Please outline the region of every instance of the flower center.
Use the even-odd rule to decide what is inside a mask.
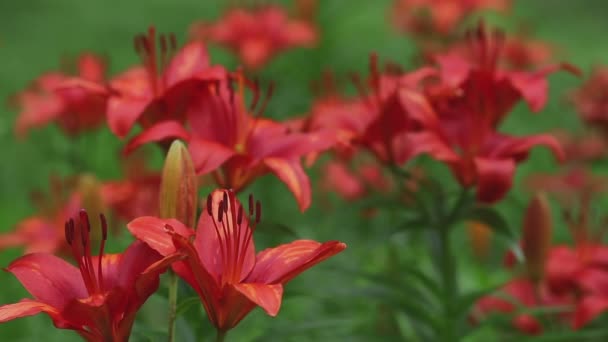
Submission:
[[[207,198],[207,213],[212,219],[216,234],[219,241],[220,251],[222,258],[222,266],[221,285],[228,284],[234,284],[240,282],[246,256],[251,245],[252,236],[258,222],[260,222],[261,214],[261,206],[259,200],[254,202],[253,195],[249,196],[248,218],[244,218],[243,207],[237,200],[233,190],[224,190],[223,198],[219,203],[216,208],[214,208],[211,194]]]
[[[91,226],[87,212],[83,208],[79,213],[79,218],[78,223],[71,219],[65,223],[65,234],[66,240],[71,249],[72,254],[74,259],[77,263],[85,285],[90,296],[103,294],[104,290],[104,285],[102,269],[102,263],[105,245],[107,238],[107,222],[104,215],[100,213],[101,229],[102,233],[97,261],[97,265],[94,264],[93,257],[91,253]]]

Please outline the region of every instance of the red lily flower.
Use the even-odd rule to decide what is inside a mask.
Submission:
[[[165,220],[154,217],[141,217],[128,224],[128,229],[138,238],[163,255],[168,255],[181,250],[189,256],[186,260],[173,264],[174,271],[196,290],[200,297],[210,320],[220,332],[224,332],[236,326],[255,306],[260,306],[271,316],[275,316],[279,311],[283,290],[283,285],[305,270],[343,250],[347,245],[337,241],[322,243],[309,240],[299,240],[262,251],[256,255],[252,236],[256,225],[260,221],[261,209],[259,202],[254,203],[252,195],[249,199],[249,210],[245,211],[232,190],[215,190],[207,199],[206,211],[202,213],[196,231],[173,219]]]
[[[309,207],[311,201],[310,182],[300,163],[300,158],[312,152],[320,152],[334,145],[334,134],[329,130],[311,133],[290,132],[283,124],[260,117],[272,92],[271,87],[266,98],[254,116],[249,113],[242,102],[243,96],[243,79],[239,74],[240,94],[235,94],[230,82],[223,82],[200,93],[196,103],[194,103],[187,115],[191,132],[187,131],[181,124],[175,121],[162,122],[143,132],[126,146],[127,153],[143,143],[179,138],[189,142],[189,148],[197,173],[201,175],[212,172],[217,184],[222,187],[229,187],[238,192],[257,177],[270,171],[286,184],[296,198],[302,211]],[[254,108],[259,98],[259,89],[254,84]]]
[[[127,341],[138,309],[159,286],[159,276],[171,263],[181,257],[176,254],[163,258],[155,251],[142,242],[135,242],[122,254],[103,254],[107,233],[105,218],[101,215],[102,238],[99,255],[95,257],[91,255],[90,227],[89,218],[85,211],[81,211],[78,224],[71,220],[65,224],[65,235],[78,268],[53,255],[39,253],[25,255],[12,262],[7,269],[18,279],[35,299],[24,299],[17,303],[0,306],[0,324],[17,318],[34,315],[42,312],[50,316],[57,328],[74,330],[89,341]]]
[[[145,156],[135,153],[123,160],[123,174],[125,175],[123,180],[104,182],[101,186],[100,192],[103,200],[107,207],[111,208],[112,214],[121,220],[127,222],[141,216],[152,215],[158,215],[159,203],[158,203],[160,184],[160,173],[149,170],[146,164]]]
[[[497,132],[497,128],[504,118],[518,101],[523,99],[533,111],[539,111],[547,101],[547,84],[546,75],[561,68],[575,72],[571,66],[550,66],[534,72],[511,71],[500,69],[497,63],[499,59],[503,38],[499,32],[490,33],[482,23],[469,37],[474,60],[465,60],[461,54],[449,54],[438,56],[437,60],[440,70],[442,84],[428,89],[430,99],[439,117],[438,124],[423,132],[410,134],[410,153],[415,154],[426,152],[438,160],[446,162],[462,185],[468,187],[477,186],[477,196],[479,201],[491,203],[500,200],[510,188],[516,165],[527,158],[528,152],[534,145],[546,145],[560,161],[564,158],[563,152],[555,138],[549,135],[543,134],[524,137],[514,137]]]
[[[74,76],[64,72],[48,72],[36,79],[29,88],[17,94],[12,100],[13,104],[21,110],[15,125],[16,134],[23,137],[30,128],[45,125],[55,120],[66,134],[73,136],[85,131],[98,127],[103,121],[105,116],[106,100],[100,93],[83,91],[77,88],[64,89],[65,84],[71,82]],[[98,85],[104,82],[106,66],[104,59],[92,53],[85,52],[78,57],[77,62],[75,76],[94,84]]]
[[[347,163],[339,161],[332,161],[324,165],[324,177],[323,181],[324,187],[328,190],[337,192],[342,197],[347,200],[354,200],[363,197],[371,190],[386,192],[390,190],[392,184],[391,180],[384,175],[379,165],[370,163],[366,164],[362,164],[353,169],[349,167]]]
[[[395,0],[392,11],[392,16],[395,26],[400,29],[421,37],[445,36],[455,31],[456,26],[460,24],[475,11],[490,9],[500,11],[506,11],[510,6],[510,0]]]
[[[151,27],[148,32],[147,36],[142,34],[135,37],[134,44],[136,52],[140,55],[143,65],[130,69],[111,81],[107,114],[108,124],[113,133],[120,137],[125,137],[136,121],[146,128],[160,121],[172,120],[183,121],[185,113],[193,97],[197,97],[197,89],[208,81],[223,78],[224,72],[223,67],[210,67],[208,54],[205,45],[199,42],[189,43],[176,53],[177,45],[174,35],[160,35],[158,42],[160,54],[157,54],[157,46],[155,29]]]
[[[247,68],[255,69],[264,65],[274,56],[280,52],[295,47],[313,47],[317,40],[317,32],[310,18],[291,18],[282,7],[275,5],[266,5],[248,9],[240,8],[232,8],[220,19],[216,23],[198,22],[193,24],[190,30],[192,37],[196,39],[209,40],[224,46],[236,53]]]
[[[608,68],[604,67],[595,67],[592,71],[588,79],[576,90],[572,93],[570,98],[582,120],[590,126],[599,128],[604,134],[608,134]]]
[[[18,223],[14,231],[0,235],[0,251],[9,248],[25,246],[25,253],[57,253],[64,254],[69,250],[64,237],[64,223],[71,217],[77,213],[82,206],[82,198],[78,192],[70,192],[67,182],[54,177],[50,178],[51,185],[48,197],[45,198],[43,194],[36,192],[32,195],[33,201],[38,207],[38,213],[34,216],[25,219]]]

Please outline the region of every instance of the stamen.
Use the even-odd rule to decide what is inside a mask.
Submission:
[[[254,210],[254,199],[252,194],[249,194],[248,201],[249,207],[248,205],[249,212],[249,216],[253,216]]]
[[[265,111],[269,101],[273,94],[274,90],[274,82],[271,82],[268,87],[267,90],[266,95],[263,101],[261,106],[260,106],[258,111],[255,116],[258,117],[262,116],[262,115]]]
[[[207,204],[206,202],[207,208],[207,212],[212,218],[212,196],[210,193],[207,198]]]
[[[256,217],[255,222],[256,224],[260,222],[261,218],[261,205],[259,201],[256,201]]]
[[[243,217],[243,210],[242,206],[239,206],[238,214],[237,219],[237,224],[240,225],[241,225]]]

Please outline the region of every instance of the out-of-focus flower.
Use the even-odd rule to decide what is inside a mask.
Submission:
[[[582,120],[591,127],[595,127],[601,130],[604,134],[608,134],[608,68],[604,67],[597,67],[592,70],[588,79],[576,90],[571,94],[570,98]]]
[[[71,220],[65,223],[65,237],[78,267],[73,266],[62,259],[51,254],[36,253],[23,256],[12,262],[7,269],[17,278],[34,298],[24,299],[17,303],[0,306],[0,323],[45,312],[50,317],[57,328],[74,330],[88,341],[128,341],[136,313],[150,295],[155,292],[159,284],[159,275],[174,261],[180,258],[179,254],[170,255],[164,258],[157,252],[142,242],[134,242],[123,254],[104,254],[105,242],[107,238],[107,227],[104,216],[100,216],[101,220],[102,238],[98,256],[93,256],[90,235],[91,224],[85,211],[81,211],[77,220]]]
[[[23,220],[17,224],[14,231],[0,235],[0,250],[8,248],[24,246],[26,253],[58,253],[65,254],[68,250],[64,235],[64,223],[81,209],[83,205],[80,193],[76,192],[71,192],[67,182],[51,176],[51,185],[49,193],[47,197],[40,193],[35,193],[34,199],[35,203],[39,208],[37,214]]]
[[[110,97],[108,101],[107,118],[109,126],[113,133],[120,137],[126,136],[137,121],[145,129],[159,122],[174,120],[183,121],[187,110],[192,100],[198,96],[198,89],[207,87],[210,82],[212,83],[224,78],[225,74],[223,67],[217,66],[211,67],[207,50],[204,44],[200,42],[192,42],[177,51],[177,43],[174,35],[159,35],[158,42],[155,29],[151,27],[146,35],[142,34],[135,37],[134,42],[135,49],[142,61],[142,65],[132,68],[113,79],[110,85]]]
[[[106,63],[104,59],[92,53],[86,52],[77,57],[75,70],[57,71],[45,73],[38,78],[26,89],[15,95],[11,100],[11,104],[20,110],[15,126],[17,135],[23,137],[30,128],[47,125],[51,122],[56,122],[65,133],[71,136],[96,128],[105,120],[106,98],[104,92],[90,92],[78,87],[66,87],[75,76],[103,89],[106,75]]]
[[[399,29],[410,33],[420,39],[437,37],[441,38],[452,34],[456,31],[456,27],[466,20],[471,14],[477,11],[490,9],[500,11],[506,11],[510,6],[510,0],[395,0],[391,11],[391,15],[394,25]]]
[[[207,40],[224,46],[236,53],[247,68],[255,69],[264,65],[273,57],[283,51],[296,47],[313,47],[316,43],[318,34],[311,17],[315,1],[305,0],[298,1],[300,16],[291,18],[284,8],[277,5],[266,5],[247,8],[234,7],[228,10],[223,16],[214,23],[202,22],[196,22],[190,27],[191,36],[198,40]]]
[[[259,202],[254,203],[253,197],[249,196],[249,206],[246,211],[236,197],[232,190],[215,190],[207,199],[206,210],[202,214],[196,231],[173,219],[164,220],[154,217],[141,217],[128,224],[129,230],[138,238],[163,255],[173,254],[176,250],[188,254],[187,259],[173,264],[174,271],[194,288],[200,297],[210,320],[220,332],[224,332],[236,326],[256,306],[262,307],[269,315],[274,316],[278,313],[281,304],[283,285],[305,270],[326,259],[340,252],[346,247],[344,243],[333,241],[324,243],[308,240],[299,240],[262,251],[256,256],[252,237],[256,224],[260,222],[261,210]]]
[[[608,152],[608,143],[605,138],[592,131],[588,131],[583,134],[576,135],[566,131],[555,131],[551,134],[557,138],[564,151],[566,162],[571,163],[581,163],[603,159]]]
[[[331,161],[324,165],[324,169],[323,187],[329,191],[334,191],[347,200],[354,200],[362,197],[374,190],[384,192],[389,191],[392,183],[390,179],[384,174],[382,169],[379,164],[371,163],[358,164],[349,168],[348,163],[335,160]]]
[[[550,73],[563,68],[574,71],[572,67],[564,65],[553,65],[534,71],[512,71],[503,69],[497,64],[504,39],[500,32],[491,32],[481,23],[476,29],[467,33],[472,54],[470,59],[465,59],[461,53],[448,53],[436,57],[440,70],[440,84],[429,86],[428,95],[439,118],[437,125],[431,126],[425,131],[410,134],[408,147],[412,149],[409,154],[429,153],[436,159],[447,163],[460,183],[466,187],[477,186],[477,197],[479,201],[489,203],[499,201],[510,189],[516,165],[526,159],[530,149],[537,145],[547,146],[559,160],[564,160],[563,152],[555,138],[547,134],[516,137],[503,134],[497,131],[499,125],[517,102],[524,99],[532,111],[540,111],[547,101],[547,83],[546,76]]]
[[[123,179],[119,180],[102,182],[101,187],[101,192],[103,200],[107,207],[111,209],[112,216],[122,221],[127,222],[141,216],[154,215],[158,215],[159,205],[158,201],[161,175],[156,171],[151,171],[146,164],[146,156],[141,153],[133,153],[122,160],[123,164]]]
[[[474,255],[480,260],[484,260],[487,256],[489,251],[490,244],[492,236],[492,232],[491,228],[484,223],[477,221],[471,221],[467,223],[467,232],[470,240]]]
[[[178,138],[189,142],[189,149],[198,174],[212,173],[216,182],[220,186],[240,191],[257,177],[270,171],[286,184],[297,200],[301,210],[305,210],[310,205],[311,197],[310,182],[301,165],[300,158],[310,153],[326,150],[335,144],[335,138],[333,132],[329,130],[307,133],[292,132],[281,123],[261,117],[272,90],[258,108],[254,108],[259,99],[259,90],[257,85],[252,85],[254,96],[252,108],[248,109],[243,102],[244,96],[244,78],[238,73],[238,94],[232,87],[232,79],[218,84],[218,88],[208,88],[206,92],[200,93],[195,104],[190,109],[187,116],[190,132],[186,128],[176,121],[163,122],[152,127],[137,137],[127,146],[127,150],[131,150],[144,143]]]
[[[542,41],[529,39],[526,35],[520,35],[518,36],[510,37],[505,41],[504,50],[502,58],[504,62],[513,68],[522,70],[539,67],[550,63],[554,54],[553,48],[548,44]]]

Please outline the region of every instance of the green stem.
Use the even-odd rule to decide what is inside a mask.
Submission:
[[[457,307],[459,298],[459,289],[457,275],[457,267],[455,257],[452,251],[450,239],[450,233],[454,225],[457,224],[461,217],[462,211],[468,203],[468,192],[465,187],[449,212],[434,228],[434,233],[437,256],[437,265],[443,287],[443,310],[444,318],[443,329],[441,336],[443,341],[455,341],[458,339],[457,326],[456,324],[459,319],[457,311]]]
[[[169,302],[168,323],[168,338],[169,342],[175,342],[175,331],[176,311],[177,307],[178,287],[178,278],[176,274],[171,270],[169,270],[169,296],[168,300]]]
[[[438,227],[436,230],[439,256],[438,263],[439,270],[443,286],[443,294],[444,324],[442,334],[442,341],[456,341],[456,333],[454,323],[456,319],[455,312],[457,300],[459,296],[458,291],[458,286],[456,274],[456,264],[451,250],[451,246],[449,238],[449,227]]]
[[[218,330],[217,329],[216,342],[224,342],[225,340],[226,335],[226,331]]]

